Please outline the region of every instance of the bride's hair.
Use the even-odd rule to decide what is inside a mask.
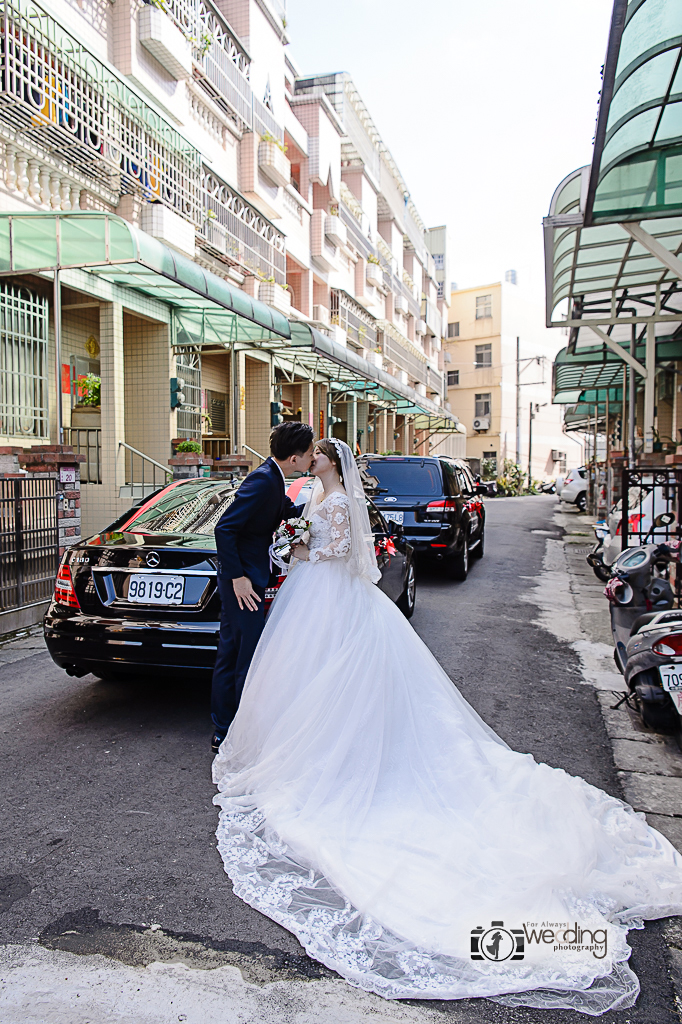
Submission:
[[[342,466],[340,454],[336,447],[331,439],[324,438],[319,440],[315,443],[314,448],[319,450],[328,457],[337,470],[340,480],[343,480]]]

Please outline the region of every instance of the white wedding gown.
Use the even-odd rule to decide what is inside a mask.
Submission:
[[[634,1003],[640,986],[628,965],[627,930],[651,919],[682,913],[682,860],[668,841],[627,805],[581,780],[510,749],[469,706],[394,604],[366,578],[349,573],[350,530],[347,495],[332,494],[316,508],[311,527],[310,561],[296,564],[275,600],[250,669],[239,711],[213,765],[221,812],[217,843],[236,895],[295,934],[308,953],[357,986],[389,998],[450,999],[490,996],[507,1005],[568,1007],[595,1015]],[[597,952],[554,949],[551,943],[526,941],[523,959],[471,959],[471,929],[489,929],[494,921],[508,929],[561,925],[596,930]]]

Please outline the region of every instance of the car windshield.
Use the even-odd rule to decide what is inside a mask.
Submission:
[[[388,494],[396,496],[410,495],[429,496],[441,495],[443,491],[442,473],[438,463],[425,461],[421,462],[404,460],[372,460],[367,463],[367,472],[378,479],[380,487],[385,489]]]
[[[150,506],[136,513],[125,525],[126,532],[208,534],[212,534],[218,521],[233,499],[237,488],[230,484],[202,481],[182,484],[160,493]]]

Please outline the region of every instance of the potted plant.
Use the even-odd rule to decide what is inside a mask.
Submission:
[[[101,410],[101,377],[91,372],[78,380],[78,402],[71,412],[71,426],[78,428],[95,428],[99,426]]]

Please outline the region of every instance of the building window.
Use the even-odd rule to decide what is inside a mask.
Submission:
[[[492,344],[482,344],[475,347],[475,368],[490,368],[492,365]]]
[[[488,451],[483,453],[481,460],[481,474],[484,479],[494,479],[497,475],[497,455],[496,451]]]
[[[482,393],[480,394],[475,394],[475,417],[478,418],[490,417],[491,403],[491,393]]]
[[[448,387],[453,386],[459,385],[459,370],[452,371],[447,371],[447,383]]]
[[[448,339],[455,338],[459,337],[459,322],[455,322],[447,324],[447,335]]]
[[[442,270],[444,267],[444,254],[433,254],[433,257],[436,270]]]
[[[443,282],[439,282],[437,286],[437,297],[440,299],[444,298],[444,284]]]
[[[48,300],[25,288],[3,283],[0,287],[0,433],[13,437],[43,438],[48,436]]]
[[[201,440],[202,430],[201,354],[185,348],[176,355],[176,375],[184,380],[183,391],[185,395],[185,400],[182,406],[178,408],[176,426],[177,435],[186,439]],[[210,426],[206,420],[206,433],[210,432]]]
[[[476,319],[488,318],[492,316],[492,296],[490,295],[485,295],[476,297]]]

